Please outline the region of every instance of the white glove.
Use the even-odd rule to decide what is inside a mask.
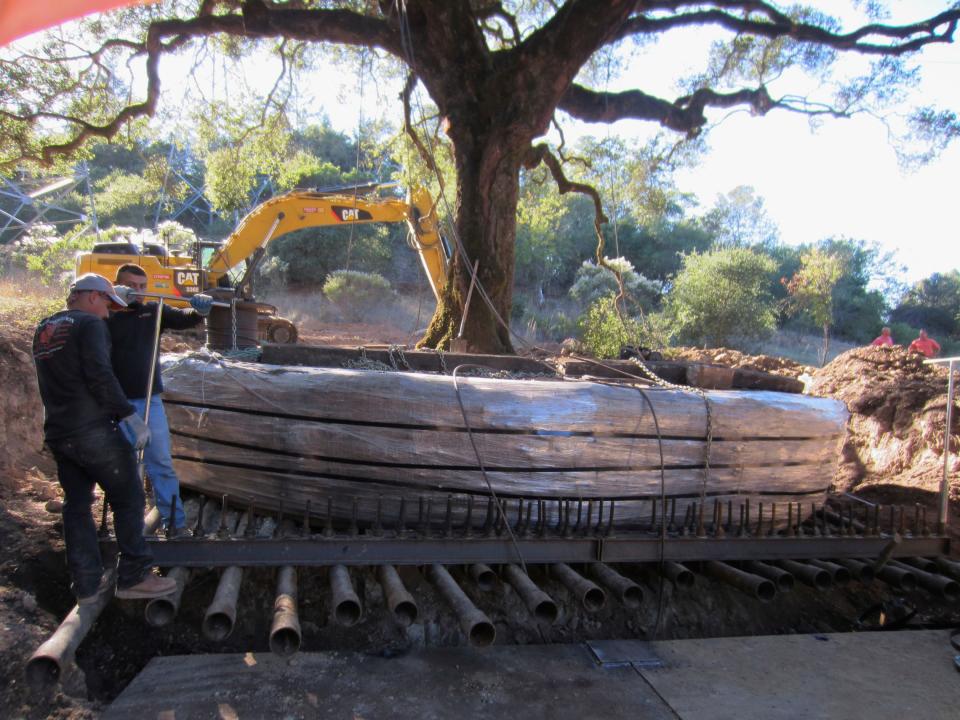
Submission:
[[[127,286],[121,285],[115,285],[113,289],[117,297],[125,303],[129,304],[140,299],[139,296],[131,296],[133,289]]]
[[[151,434],[147,425],[144,421],[136,412],[120,420],[125,423],[134,436],[134,449],[139,451],[147,445],[151,438]]]

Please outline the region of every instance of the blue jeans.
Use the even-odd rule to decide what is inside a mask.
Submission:
[[[47,442],[57,464],[59,482],[64,491],[63,522],[67,561],[74,593],[79,597],[88,597],[96,592],[103,570],[95,521],[92,515],[93,485],[100,485],[113,513],[115,534],[119,551],[117,586],[123,588],[138,584],[153,565],[152,557],[143,536],[144,492],[136,471],[135,456],[116,424],[110,423],[67,437]]]
[[[179,481],[173,467],[170,452],[170,437],[168,424],[161,398],[157,396],[152,396],[148,424],[151,434],[151,439],[144,451],[144,460],[146,471],[154,491],[154,497],[161,516],[164,527],[168,526],[171,513],[171,504],[176,496],[176,527],[184,527],[186,520],[179,494]],[[146,400],[142,398],[129,400],[139,415],[143,416]],[[121,428],[132,445],[134,438],[124,423]]]

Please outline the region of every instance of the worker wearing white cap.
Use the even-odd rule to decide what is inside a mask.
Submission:
[[[66,309],[40,321],[33,338],[33,352],[44,409],[44,436],[57,464],[59,482],[64,490],[63,521],[67,563],[78,604],[94,603],[107,589],[92,510],[94,485],[100,485],[112,510],[119,553],[116,596],[130,599],[160,597],[175,590],[175,581],[152,574],[153,560],[143,536],[144,491],[137,474],[133,449],[123,435],[117,423],[128,425],[140,448],[149,441],[149,430],[125,397],[111,366],[110,337],[105,321],[111,309],[126,306],[107,279],[90,272],[77,278],[70,286]]]

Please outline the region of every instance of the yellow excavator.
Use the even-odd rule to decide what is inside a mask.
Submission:
[[[185,298],[182,303],[174,301],[170,304],[188,306],[187,299],[197,293],[215,291],[218,296],[231,295],[247,302],[254,302],[253,277],[270,241],[293,231],[305,228],[373,223],[408,223],[408,245],[417,251],[434,294],[438,299],[447,275],[450,250],[440,232],[434,203],[429,193],[421,187],[412,188],[405,199],[379,196],[379,190],[392,185],[377,184],[330,190],[296,190],[265,201],[250,211],[223,242],[198,241],[191,255],[171,254],[164,245],[148,243],[141,247],[125,242],[96,244],[91,251],[77,255],[76,274],[95,272],[112,279],[120,265],[130,263],[142,267],[148,276],[148,291]],[[256,302],[258,334],[262,340],[278,343],[294,343],[298,337],[295,325],[279,315],[276,306]]]

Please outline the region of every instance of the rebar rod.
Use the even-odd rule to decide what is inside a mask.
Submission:
[[[506,580],[517,592],[534,618],[539,621],[551,624],[555,622],[559,616],[558,606],[553,599],[537,586],[531,578],[517,565],[509,564],[504,566],[503,573]]]
[[[295,654],[300,648],[302,637],[298,613],[297,594],[298,588],[296,567],[290,566],[281,566],[278,571],[272,624],[269,637],[269,645],[272,652],[278,655],[285,657]]]
[[[427,576],[442,597],[453,610],[459,621],[461,628],[471,644],[480,647],[490,646],[494,641],[496,636],[496,628],[485,614],[474,605],[451,576],[444,566],[435,563],[428,566]]]
[[[394,565],[381,565],[378,569],[378,577],[385,595],[386,603],[397,623],[404,628],[416,622],[419,612],[415,599],[406,589]]]
[[[349,572],[346,566],[338,564],[330,567],[329,579],[332,597],[333,616],[338,624],[348,627],[353,626],[359,621],[362,614],[362,605],[353,587]]]
[[[551,573],[564,584],[575,596],[588,612],[597,612],[606,604],[606,593],[593,582],[583,577],[568,565],[564,563],[555,563],[551,565]]]

